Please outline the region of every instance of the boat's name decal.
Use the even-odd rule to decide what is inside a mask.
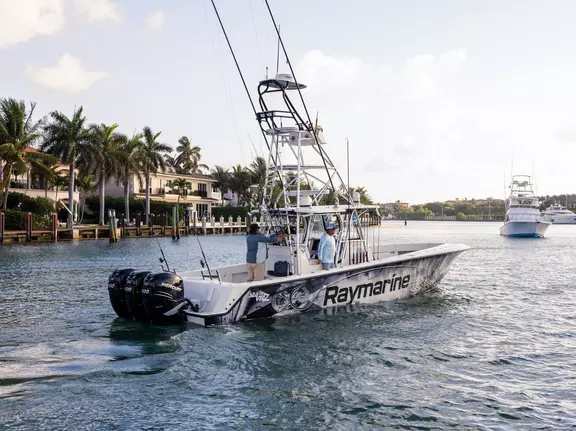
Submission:
[[[391,278],[374,282],[359,284],[354,287],[350,286],[346,287],[332,286],[327,287],[324,299],[324,306],[328,305],[330,300],[332,304],[337,304],[350,303],[361,298],[376,296],[391,292],[408,288],[410,281],[410,275],[400,276],[393,275]]]
[[[257,302],[261,302],[266,301],[269,299],[269,295],[268,293],[260,292],[249,292],[248,297],[249,298],[255,298]]]

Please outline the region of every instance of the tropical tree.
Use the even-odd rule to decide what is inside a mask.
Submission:
[[[28,111],[25,102],[10,98],[8,99],[0,99],[0,160],[5,163],[2,172],[2,179],[0,187],[3,192],[2,207],[6,210],[11,175],[15,171],[23,175],[32,165],[42,170],[41,161],[46,158],[41,154],[33,152],[27,152],[26,148],[32,145],[41,138],[40,130],[42,125],[42,120],[35,122],[31,119],[35,108],[35,103],[30,103],[30,107]]]
[[[226,190],[230,187],[230,175],[229,171],[221,166],[215,166],[210,174],[210,175],[215,181],[214,186],[218,187],[221,193],[221,201],[223,207],[224,205],[224,194]]]
[[[99,223],[102,227],[105,223],[105,184],[111,178],[119,175],[121,165],[123,160],[123,146],[127,139],[125,135],[116,132],[118,124],[109,125],[101,124],[97,125],[95,124],[90,126],[90,151],[87,155],[91,173],[93,173],[96,183],[99,188],[100,212]]]
[[[161,132],[154,134],[148,125],[143,130],[143,145],[139,151],[137,156],[141,166],[145,173],[146,195],[146,202],[145,215],[146,223],[149,223],[150,217],[150,175],[166,168],[166,163],[162,153],[169,153],[172,149],[167,145],[158,141]]]
[[[124,218],[128,221],[130,220],[129,189],[130,180],[136,175],[141,188],[142,182],[143,182],[140,173],[140,160],[141,150],[144,144],[142,134],[135,134],[132,138],[122,143],[120,156],[121,160],[117,177],[117,184],[122,182],[124,190],[125,210],[125,214]]]
[[[59,191],[68,184],[68,180],[67,175],[64,175],[60,172],[55,170],[51,172],[48,182],[48,187],[53,187],[55,191],[55,203],[54,205],[57,209],[58,197]]]
[[[263,157],[257,156],[252,162],[249,169],[250,171],[252,183],[258,185],[258,204],[262,203],[263,193],[267,183],[268,171],[268,167],[266,161]]]
[[[232,192],[236,194],[238,198],[238,204],[244,204],[250,202],[251,198],[250,186],[252,184],[250,171],[245,167],[244,167],[239,164],[232,167],[232,171],[230,175],[230,182],[229,186]]]
[[[177,158],[169,154],[167,154],[163,156],[165,161],[166,167],[166,171],[172,172],[172,173],[183,174],[183,170],[178,161]]]
[[[78,223],[81,223],[83,219],[85,210],[85,205],[86,195],[94,190],[95,188],[94,184],[95,180],[93,175],[89,175],[84,173],[80,173],[76,180],[76,185],[82,192],[85,195],[82,204],[81,215]]]
[[[54,111],[50,113],[50,121],[44,128],[44,141],[41,146],[41,150],[57,156],[65,163],[69,165],[68,186],[68,198],[69,212],[67,224],[67,228],[72,228],[74,220],[74,191],[75,169],[77,165],[87,154],[89,149],[91,133],[85,126],[86,119],[83,115],[83,107],[74,110],[72,117],[68,117],[64,114],[58,111]]]
[[[178,140],[179,144],[176,149],[177,154],[176,160],[179,166],[181,166],[183,174],[189,174],[198,173],[200,169],[208,169],[208,166],[204,164],[200,164],[201,154],[200,155],[201,148],[197,146],[192,146],[191,142],[188,137],[184,136]]]
[[[169,187],[173,190],[177,191],[179,195],[184,195],[186,190],[190,190],[191,184],[187,180],[182,178],[178,178],[178,179],[173,180],[169,183]]]

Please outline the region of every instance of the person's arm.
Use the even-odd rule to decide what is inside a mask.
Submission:
[[[258,242],[271,243],[275,241],[275,238],[271,238],[261,234],[259,234],[258,238]]]
[[[321,263],[323,249],[325,245],[324,237],[321,237],[318,247],[317,252],[318,263],[319,262]]]

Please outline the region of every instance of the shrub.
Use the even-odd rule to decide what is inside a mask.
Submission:
[[[2,210],[5,216],[5,226],[4,226],[6,230],[25,230],[26,226],[27,212],[20,211],[14,210]],[[32,229],[42,229],[50,227],[50,218],[48,215],[32,214]]]
[[[48,199],[42,197],[38,197],[34,198],[25,197],[20,206],[20,210],[24,212],[31,212],[35,214],[42,215],[48,215],[53,213],[56,211],[52,202]]]

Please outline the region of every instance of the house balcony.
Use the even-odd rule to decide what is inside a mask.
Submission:
[[[186,190],[180,193],[176,190],[164,188],[154,188],[150,194],[150,198],[153,200],[162,200],[167,202],[180,203],[191,203],[205,200],[216,201],[220,199],[220,194],[218,193],[195,190],[194,191]],[[146,193],[145,189],[139,189],[138,193],[134,193],[133,196],[139,198],[146,198]],[[216,198],[212,196],[216,194]]]

